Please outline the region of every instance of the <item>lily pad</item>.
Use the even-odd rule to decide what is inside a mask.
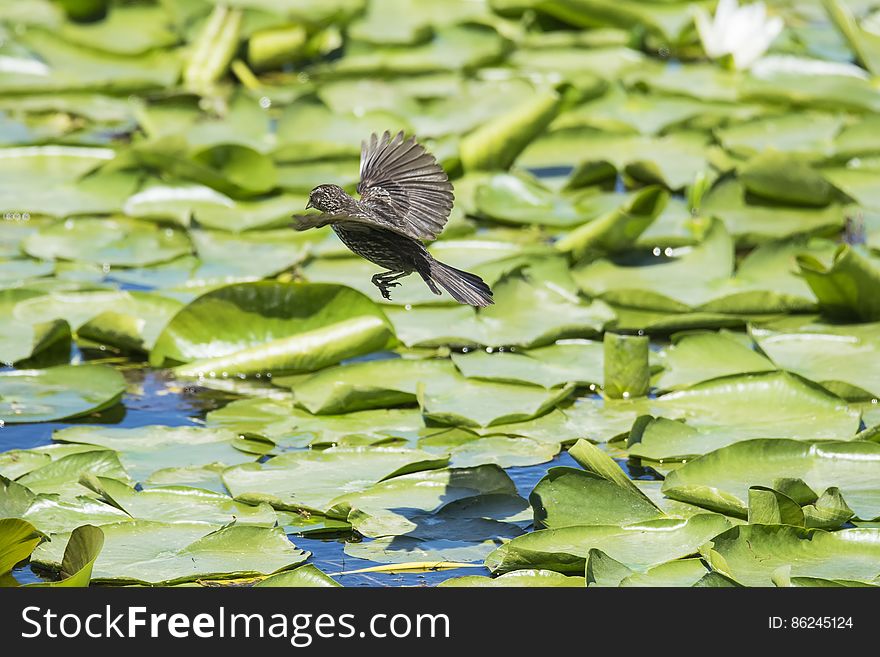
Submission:
[[[279,573],[270,576],[258,582],[254,587],[340,587],[341,585],[333,579],[311,564],[305,564],[292,570]]]
[[[793,576],[854,580],[872,584],[880,575],[878,564],[878,529],[846,529],[831,533],[820,530],[809,530],[783,525],[742,525],[731,529],[713,539],[708,553],[709,561],[719,570],[748,586],[770,586],[774,580],[774,575],[783,568]]]
[[[671,473],[664,482],[663,491],[669,497],[745,518],[749,487],[758,485],[771,487],[780,478],[800,479],[814,491],[821,492],[830,487],[838,488],[858,519],[871,521],[880,516],[879,493],[872,478],[880,460],[880,445],[865,441],[802,441],[757,439],[728,446],[684,465]]]
[[[7,424],[49,421],[86,415],[109,407],[119,402],[125,389],[125,381],[120,373],[109,367],[98,365],[64,365],[40,370],[17,370],[0,373],[0,415]]]
[[[223,579],[266,575],[288,569],[304,561],[310,554],[296,548],[279,529],[234,525],[219,529],[202,523],[165,523],[140,520],[103,526],[104,546],[93,567],[92,581],[97,583],[171,585],[205,579]],[[32,555],[32,563],[51,570],[60,569],[63,552],[71,536],[65,534],[57,534]]]
[[[29,522],[16,518],[2,518],[0,522],[0,574],[5,574],[11,571],[14,566],[29,557],[36,546],[43,538]]]
[[[599,549],[630,569],[643,571],[671,560],[695,554],[701,545],[729,528],[730,524],[723,516],[712,514],[700,514],[687,519],[659,519],[622,526],[612,525],[576,526],[541,530],[515,538],[496,550],[486,558],[486,566],[495,573],[503,573],[524,568],[546,568],[557,572],[577,574],[583,572],[591,550]]]
[[[223,472],[223,481],[236,500],[251,503],[267,502],[277,509],[304,510],[323,514],[333,499],[342,492],[363,490],[377,481],[414,471],[442,467],[448,459],[417,450],[394,448],[366,448],[358,449],[333,448],[322,451],[292,452],[276,457],[262,464],[247,464],[235,466]]]
[[[230,375],[272,372],[297,372],[310,371],[383,348],[392,340],[392,334],[386,320],[377,306],[358,293],[342,287],[329,285],[303,285],[272,282],[262,282],[227,286],[203,295],[179,312],[160,335],[150,357],[151,364],[188,363],[176,370],[185,377],[225,372]]]
[[[172,467],[206,466],[213,464],[234,465],[254,460],[256,458],[234,447],[237,434],[229,430],[194,427],[171,427],[159,425],[150,425],[136,428],[123,428],[92,426],[69,427],[55,432],[52,440],[62,443],[81,443],[115,451],[129,476],[140,483],[146,481],[154,472]]]
[[[577,576],[567,576],[550,570],[534,569],[523,569],[510,572],[494,578],[482,576],[462,576],[448,579],[438,585],[442,587],[541,587],[585,587],[585,581],[583,577]]]

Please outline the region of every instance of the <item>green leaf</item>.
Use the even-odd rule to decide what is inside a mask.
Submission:
[[[491,380],[512,383],[526,383],[551,388],[571,382],[580,385],[601,384],[604,358],[602,343],[585,340],[569,340],[564,342],[527,350],[514,352],[500,351],[491,354],[484,350],[475,350],[464,353],[452,352],[451,357],[457,369],[467,378]]]
[[[289,541],[280,528],[270,529],[260,527],[232,525],[219,529],[203,523],[164,523],[139,520],[102,526],[104,547],[94,564],[92,582],[122,584],[135,583],[166,586],[205,579],[226,579],[266,575],[288,569],[305,561],[309,554],[298,549]],[[32,554],[32,563],[51,570],[62,568],[62,555],[71,535],[59,534]]]
[[[292,570],[279,573],[268,577],[260,581],[253,586],[257,587],[340,587],[341,585],[316,567],[310,564],[305,564]]]
[[[749,160],[739,171],[739,178],[746,190],[758,196],[786,204],[824,207],[832,200],[832,186],[822,175],[800,159],[786,154],[781,154],[771,150],[766,150]]]
[[[649,340],[647,336],[630,336],[606,332],[604,338],[604,374],[603,391],[609,397],[615,399],[626,399],[645,396],[648,392],[650,379],[649,358]]]
[[[40,370],[17,370],[0,373],[0,416],[8,424],[49,421],[80,416],[99,411],[114,405],[120,400],[125,389],[125,381],[121,374],[109,367],[98,365],[63,365]]]
[[[775,483],[779,478],[800,479],[816,492],[833,487],[838,488],[858,519],[871,520],[880,517],[880,490],[877,486],[877,471],[880,466],[880,445],[865,441],[807,441],[755,439],[725,447],[686,464],[670,473],[663,484],[663,492],[669,497],[740,517],[746,517],[748,489],[754,486],[776,487]]]
[[[663,354],[664,369],[656,383],[657,387],[666,390],[685,388],[694,384],[713,379],[740,374],[764,372],[776,369],[773,363],[746,344],[735,335],[723,331],[719,333],[703,332],[682,335]],[[783,365],[781,369],[791,369]]]
[[[437,586],[444,587],[487,587],[491,588],[500,587],[581,587],[585,586],[584,578],[577,576],[568,576],[548,570],[538,569],[523,569],[510,572],[494,578],[482,576],[464,576],[451,578],[442,582]]]
[[[880,324],[829,324],[812,322],[790,327],[783,322],[752,329],[751,334],[762,350],[779,368],[792,372],[819,383],[833,392],[848,399],[864,399],[880,397]]]
[[[42,539],[42,535],[29,522],[16,518],[0,518],[0,574],[5,574],[11,571],[16,564],[28,558]]]
[[[666,417],[682,418],[684,423],[670,423],[668,419],[651,425],[642,430],[639,441],[629,447],[630,455],[653,459],[684,459],[752,438],[838,439],[848,436],[854,439],[859,423],[858,412],[850,408],[840,399],[817,386],[785,372],[743,375],[708,381],[684,390],[667,394],[657,399],[653,407]]]
[[[167,523],[182,522],[203,522],[221,526],[229,524],[275,527],[277,517],[275,513],[267,504],[252,506],[236,502],[226,495],[202,489],[180,486],[162,486],[138,491],[116,480],[103,477],[89,477],[83,482],[107,500],[137,520],[149,520]]]
[[[550,529],[579,525],[624,525],[656,519],[665,515],[640,492],[594,473],[566,467],[553,467],[536,485],[530,496],[530,502],[534,510],[536,527]]]
[[[337,286],[261,282],[232,285],[205,294],[180,311],[170,322],[158,339],[150,357],[151,364],[160,365],[175,362],[189,363],[176,371],[185,377],[225,372],[229,375],[313,371],[340,361],[384,348],[394,338],[386,319],[377,306],[357,292]],[[279,316],[278,308],[296,309]]]
[[[440,467],[446,464],[448,459],[417,450],[383,447],[379,448],[332,448],[322,451],[294,452],[281,455],[261,464],[253,463],[234,466],[224,471],[223,482],[236,499],[248,503],[267,502],[279,510],[302,510],[323,513],[330,507],[331,501],[343,491],[360,491],[381,480],[415,471]]]
[[[86,475],[103,476],[128,482],[129,478],[115,452],[98,448],[93,451],[72,453],[53,461],[22,476],[17,482],[38,494],[58,494],[64,498],[80,496],[92,492],[80,484],[80,479]]]
[[[74,529],[71,533],[63,554],[58,581],[36,584],[30,586],[47,587],[88,587],[90,582],[95,563],[104,545],[104,534],[101,529],[92,525],[83,525]]]
[[[255,456],[249,455],[234,447],[237,434],[233,431],[215,428],[189,427],[185,426],[173,427],[158,425],[149,425],[141,427],[124,428],[93,426],[69,427],[53,433],[53,440],[62,443],[78,443],[96,446],[101,449],[114,450],[129,476],[137,482],[146,482],[154,472],[173,467],[187,467],[215,465],[234,465],[255,460]]]
[[[853,580],[868,583],[875,581],[880,573],[880,548],[878,544],[878,529],[846,529],[831,533],[820,530],[810,530],[782,525],[739,525],[714,538],[709,559],[711,563],[720,562],[720,570],[747,586],[770,586],[775,573],[781,568],[790,568],[790,576]]]
[[[538,90],[531,98],[487,122],[463,138],[460,144],[460,150],[462,165],[466,171],[483,170],[507,170],[535,136],[541,133],[559,112],[563,98],[555,89]]]
[[[876,258],[866,257],[847,245],[841,245],[833,256],[830,266],[811,256],[803,256],[797,259],[800,271],[816,295],[823,310],[832,316],[843,317],[854,317],[864,321],[880,320],[880,297],[875,293],[880,285],[880,265]]]
[[[582,573],[592,549],[599,549],[631,570],[645,570],[670,560],[694,554],[702,544],[729,528],[729,522],[722,516],[711,514],[700,514],[687,519],[659,519],[628,525],[623,527],[606,525],[578,526],[541,530],[515,538],[497,549],[486,558],[486,566],[496,574],[524,568],[544,568],[563,573]]]

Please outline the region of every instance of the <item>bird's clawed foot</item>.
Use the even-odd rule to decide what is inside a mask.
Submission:
[[[396,282],[396,278],[398,278],[405,274],[382,273],[374,275],[371,279],[372,283],[378,288],[383,298],[387,300],[391,300],[391,296],[389,290],[390,288],[400,286],[400,282]]]

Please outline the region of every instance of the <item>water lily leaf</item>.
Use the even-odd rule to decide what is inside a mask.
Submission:
[[[629,29],[639,27],[658,33],[669,40],[675,40],[690,22],[690,16],[677,7],[665,4],[655,5],[629,0],[618,2],[610,0],[541,0],[536,8],[572,25],[583,27],[617,26]]]
[[[758,198],[748,196],[744,187],[737,181],[727,180],[714,187],[705,198],[701,206],[701,212],[708,216],[715,216],[723,220],[730,233],[736,237],[738,243],[744,245],[756,245],[772,240],[801,235],[822,235],[834,233],[842,227],[844,219],[842,208],[835,203],[823,208],[791,207],[761,203]]]
[[[379,74],[414,74],[443,71],[454,71],[467,68],[474,68],[499,60],[506,50],[506,43],[493,28],[477,24],[467,24],[438,28],[427,42],[414,46],[399,46],[389,45],[380,47],[370,44],[352,44],[344,57],[333,64],[332,68],[335,72],[348,75]]]
[[[88,587],[89,585],[94,564],[103,546],[104,540],[104,535],[101,529],[92,525],[82,525],[72,531],[63,555],[58,581],[42,583],[29,586],[50,587]]]
[[[185,305],[179,301],[154,294],[134,291],[127,294],[121,305],[114,306],[118,310],[107,310],[96,315],[77,329],[78,337],[124,350],[148,353],[152,348],[161,331],[168,322]]]
[[[174,45],[177,41],[177,36],[170,28],[165,10],[159,7],[143,6],[119,6],[112,9],[103,20],[87,23],[65,22],[58,33],[61,38],[70,43],[107,52],[123,55],[142,55],[153,49],[159,49]]]
[[[373,132],[382,133],[385,129],[392,132],[409,127],[401,119],[392,114],[384,112],[371,112],[358,117],[353,115],[334,115],[328,108],[319,104],[297,103],[286,108],[278,122],[278,147],[275,153],[276,160],[289,163],[331,158],[356,157],[360,151],[360,141]]]
[[[661,519],[632,524],[622,527],[614,525],[576,526],[541,530],[515,538],[496,550],[486,558],[486,566],[494,573],[502,573],[520,569],[541,567],[563,573],[584,573],[587,558],[593,548],[600,550],[632,570],[644,570],[668,561],[694,554],[702,544],[729,528],[729,522],[722,516],[714,514],[700,514],[687,519]]]
[[[664,390],[671,390],[688,387],[701,382],[733,375],[771,371],[777,368],[775,364],[733,335],[723,331],[719,333],[701,332],[683,335],[663,352],[664,369],[656,382],[657,387]],[[781,369],[797,371],[782,364]],[[813,378],[801,372],[797,372],[809,378]]]
[[[604,372],[603,385],[605,396],[614,399],[626,399],[645,396],[648,392],[650,375],[649,362],[649,339],[645,336],[630,336],[606,332],[604,338]]]
[[[567,467],[553,467],[536,485],[529,498],[535,514],[535,527],[552,529],[577,525],[626,525],[659,518],[665,515],[641,493],[629,487],[622,487],[616,482],[594,473]]]
[[[713,222],[702,243],[679,256],[656,262],[657,257],[637,261],[641,266],[618,264],[611,260],[603,259],[572,269],[572,276],[581,288],[588,293],[619,305],[675,312],[682,312],[711,300],[716,294],[712,281],[727,279],[733,274],[733,242],[720,223]],[[699,277],[693,274],[699,270]]]
[[[547,344],[561,338],[594,336],[613,316],[611,310],[602,302],[584,303],[578,298],[566,293],[557,286],[550,287],[520,275],[512,275],[494,286],[496,304],[478,312],[466,307],[400,309],[391,307],[386,310],[400,340],[408,346],[435,346],[449,344],[532,347]]]
[[[536,91],[530,98],[502,114],[488,121],[462,139],[460,146],[461,161],[465,171],[484,170],[494,171],[507,169],[533,138],[544,130],[558,113],[562,103],[563,97],[553,89]]]
[[[880,284],[880,260],[872,257],[866,257],[847,245],[841,245],[835,253],[829,266],[813,256],[803,256],[797,259],[802,274],[819,300],[820,305],[824,311],[834,316],[855,317],[865,321],[880,320],[880,300],[875,292]]]
[[[137,482],[144,482],[156,471],[172,467],[206,466],[213,464],[234,465],[254,460],[254,456],[233,447],[237,434],[226,429],[193,427],[171,427],[159,425],[150,425],[136,428],[124,428],[93,426],[79,426],[62,429],[53,433],[53,440],[62,443],[81,443],[115,451],[129,476]]]
[[[859,519],[872,520],[880,516],[880,494],[876,486],[875,472],[880,462],[880,445],[865,441],[830,441],[826,442],[756,439],[727,446],[686,464],[670,473],[663,485],[663,492],[669,497],[741,517],[746,517],[748,490],[751,486],[775,487],[774,482],[780,478],[800,479],[815,491],[823,491],[831,487],[837,487]]]
[[[3,72],[0,76],[0,89],[5,92],[44,92],[98,90],[119,92],[152,89],[166,89],[174,85],[180,73],[180,63],[177,52],[159,49],[135,57],[102,52],[70,43],[58,38],[53,32],[33,27],[24,34],[17,35],[16,40],[40,57],[32,60],[42,63],[41,74],[36,75],[23,72]]]
[[[108,265],[141,266],[167,261],[190,252],[191,248],[189,241],[182,232],[171,228],[165,228],[149,223],[126,219],[91,219],[81,218],[74,221],[67,221],[39,231],[28,236],[23,243],[24,250],[32,256],[48,260],[61,259],[74,260]]]
[[[609,556],[600,549],[593,548],[589,550],[586,562],[585,575],[586,586],[595,587],[618,587],[621,581],[634,573],[632,569]]]
[[[65,320],[55,320],[33,324],[10,318],[2,318],[0,322],[0,362],[21,367],[49,365],[69,362],[71,340],[70,327]],[[0,307],[4,307],[1,300]]]
[[[822,168],[821,174],[837,188],[863,206],[869,208],[880,208],[880,195],[877,191],[875,183],[877,175],[877,168],[833,168]]]
[[[804,514],[799,504],[783,493],[767,487],[759,486],[754,486],[748,489],[748,522],[752,524],[784,524],[804,527]]]
[[[113,406],[120,400],[125,389],[125,381],[121,374],[109,367],[98,365],[64,365],[40,370],[17,370],[0,373],[0,415],[7,424],[48,421],[81,416]]]
[[[553,571],[540,569],[523,569],[510,572],[494,578],[482,576],[464,576],[451,578],[442,582],[437,586],[446,587],[585,587],[585,581],[583,577],[577,576],[567,576]]]
[[[858,62],[875,75],[880,74],[880,36],[874,32],[864,29],[853,15],[849,7],[839,0],[822,0],[822,4],[834,25],[855,55]]]
[[[89,477],[85,483],[104,498],[136,519],[158,521],[166,523],[183,522],[204,522],[222,526],[235,522],[239,525],[251,525],[274,528],[277,518],[275,512],[267,505],[252,506],[236,502],[226,495],[202,489],[180,486],[156,487],[138,491],[119,481],[102,477]]]
[[[880,575],[878,567],[878,529],[846,529],[831,533],[820,530],[810,530],[783,525],[742,525],[734,527],[713,539],[708,559],[713,566],[747,586],[769,586],[777,569],[790,567],[790,575],[833,579],[855,580],[870,583]]]
[[[29,522],[16,518],[1,518],[0,523],[0,574],[5,574],[11,571],[16,564],[28,558],[42,539],[41,535]]]
[[[629,454],[655,460],[668,459],[684,459],[752,438],[838,439],[844,436],[855,436],[859,423],[859,412],[851,409],[839,398],[793,375],[783,372],[741,375],[708,381],[684,390],[667,394],[656,400],[656,408],[666,417],[682,417],[687,424],[652,423],[636,436],[630,436]]]
[[[341,585],[336,581],[311,564],[305,564],[292,570],[279,573],[268,577],[260,581],[253,586],[257,587],[340,587]]]
[[[515,383],[526,383],[551,388],[572,382],[582,385],[601,384],[604,358],[602,343],[585,340],[573,340],[524,351],[488,353],[483,350],[476,350],[465,353],[454,352],[451,356],[456,368],[467,378],[481,379]]]
[[[523,467],[547,462],[553,459],[560,451],[560,447],[558,443],[539,441],[524,437],[494,436],[486,436],[449,449],[451,466],[464,467],[493,463],[505,468],[510,467]]]
[[[49,534],[61,532],[69,532],[80,526],[88,523],[99,525],[130,520],[129,516],[122,510],[88,496],[64,497],[56,492],[35,494],[26,487],[16,482],[0,476],[0,515],[7,517],[17,517],[28,521],[40,531]]]
[[[31,471],[18,479],[17,483],[37,494],[56,494],[68,498],[91,494],[90,490],[80,484],[80,478],[87,474],[117,479],[127,482],[130,480],[115,452],[107,450],[99,450],[70,454]]]
[[[594,203],[609,211],[618,205],[619,197],[612,195],[592,195],[585,197],[583,205],[571,196],[558,194],[544,186],[540,181],[521,174],[497,174],[478,186],[475,199],[476,207],[480,214],[493,220],[516,225],[531,224],[559,227],[575,226],[595,217]]]
[[[677,559],[649,569],[644,573],[634,573],[625,577],[620,581],[619,586],[624,587],[690,587],[695,586],[710,572],[701,559]]]
[[[794,372],[819,383],[833,392],[847,398],[862,399],[880,397],[880,377],[877,372],[880,365],[880,324],[836,324],[808,323],[801,326],[789,328],[783,324],[751,329],[751,334],[762,350],[779,368]]]
[[[750,122],[736,124],[716,131],[717,137],[725,148],[739,155],[754,155],[770,149],[783,153],[802,156],[811,159],[823,159],[832,155],[834,140],[843,126],[843,120],[839,116],[815,113],[799,113],[759,118]]]
[[[379,440],[394,437],[409,441],[416,439],[425,426],[419,409],[381,409],[347,413],[340,415],[315,415],[293,408],[293,403],[268,399],[244,399],[232,402],[223,408],[209,413],[206,419],[209,427],[225,428],[241,433],[254,433],[274,441],[282,448],[306,447],[311,442],[329,444],[341,442],[346,436],[359,435]]]
[[[292,386],[297,403],[313,414],[338,414],[368,409],[415,403],[418,385],[426,385],[436,377],[455,376],[455,370],[449,361],[430,359],[395,359],[375,360],[328,368],[295,382]],[[277,386],[284,384],[276,378],[274,382]]]
[[[205,294],[180,311],[170,322],[158,339],[149,360],[155,365],[172,362],[189,363],[176,371],[186,376],[226,371],[230,374],[255,374],[265,372],[307,372],[383,348],[391,341],[393,335],[383,315],[376,305],[355,291],[332,285],[304,285],[273,282],[261,282],[231,285]],[[279,317],[278,308],[293,309]]]
[[[329,516],[337,518],[350,518],[356,529],[369,537],[412,533],[416,536],[430,537],[431,527],[439,523],[438,518],[421,528],[414,520],[428,515],[448,519],[487,519],[512,523],[519,520],[527,504],[517,495],[514,483],[502,469],[495,465],[482,465],[473,467],[424,470],[390,478],[374,484],[365,490],[342,494],[332,500],[327,512]]]
[[[560,239],[556,244],[559,250],[570,254],[573,260],[578,261],[593,258],[597,253],[620,252],[632,246],[646,229],[651,225],[664,209],[669,195],[659,187],[649,187],[640,191],[620,207],[574,230]]]
[[[419,391],[419,403],[425,417],[438,423],[457,426],[474,426],[481,427],[528,420],[545,413],[573,392],[574,387],[570,385],[551,391],[534,386],[477,381],[459,376],[451,376],[444,379],[432,379],[425,382]]]
[[[293,452],[276,457],[262,464],[243,464],[227,469],[223,474],[223,482],[236,499],[248,503],[267,502],[277,509],[301,510],[324,513],[333,499],[343,491],[360,491],[381,480],[419,470],[441,467],[449,460],[418,450],[382,447],[357,449],[343,448],[331,448],[323,451]]]
[[[580,187],[613,177],[617,172],[624,173],[644,183],[662,185],[673,190],[679,190],[690,184],[698,173],[709,170],[704,137],[695,133],[678,133],[662,137],[608,134],[580,128],[568,128],[553,131],[533,141],[517,160],[517,165],[531,169],[542,169],[577,166],[567,184],[571,187]]]
[[[310,554],[296,548],[279,529],[234,525],[219,529],[203,523],[165,523],[139,520],[102,526],[104,546],[93,567],[92,581],[97,583],[171,585],[203,579],[219,579],[261,576],[288,569],[304,561]],[[59,534],[32,555],[32,563],[51,570],[60,569],[63,551],[70,539],[67,534]]]
[[[747,191],[761,197],[787,204],[825,207],[832,199],[832,186],[821,174],[800,159],[768,149],[748,161],[739,171],[739,178]]]

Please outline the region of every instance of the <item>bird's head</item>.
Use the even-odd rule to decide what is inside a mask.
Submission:
[[[314,208],[326,213],[335,213],[340,211],[343,207],[346,194],[342,188],[336,185],[330,184],[324,184],[318,186],[311,190],[306,208]]]

